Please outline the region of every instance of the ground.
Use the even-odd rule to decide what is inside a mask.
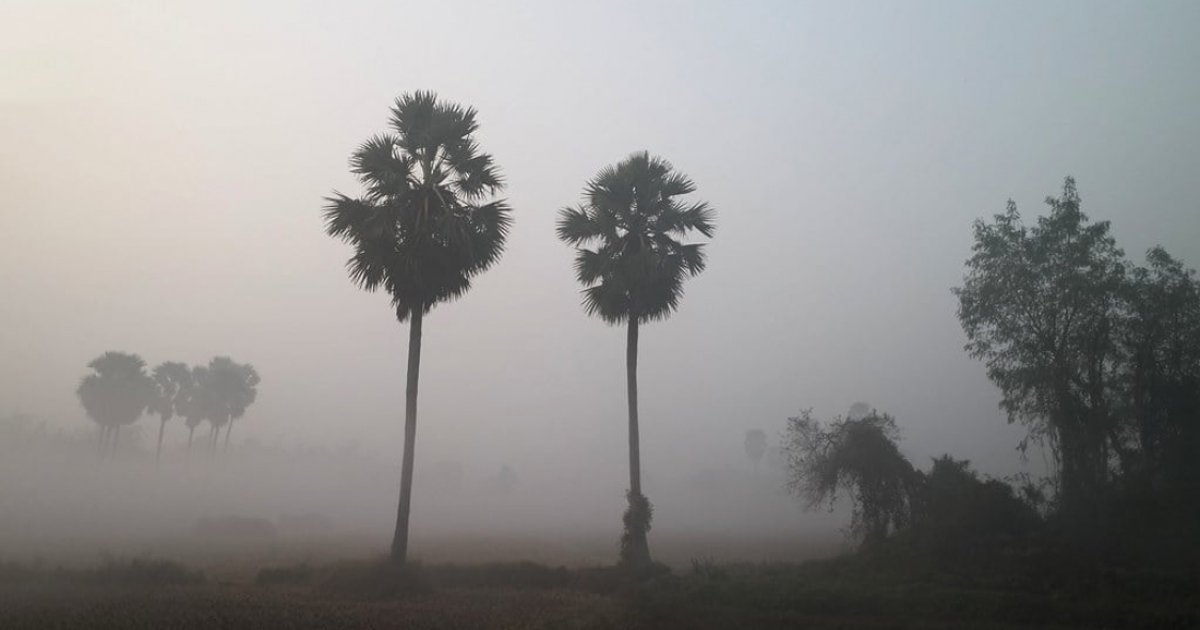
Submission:
[[[264,570],[249,580],[216,579],[166,561],[112,561],[98,569],[80,570],[0,565],[0,627],[5,628],[487,628],[1077,628],[1184,628],[1200,626],[1200,597],[1194,573],[1174,574],[1111,572],[1063,582],[1053,576],[979,580],[960,575],[880,568],[852,557],[795,564],[721,564],[698,562],[688,569],[675,571],[662,567],[634,579],[614,568],[571,569],[526,563],[420,566],[399,572],[383,561],[358,561],[319,566],[298,565]]]

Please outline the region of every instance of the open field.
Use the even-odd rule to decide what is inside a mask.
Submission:
[[[632,578],[612,568],[556,569],[530,563],[459,565],[424,565],[399,572],[376,560],[278,567],[241,578],[204,576],[169,562],[112,562],[87,571],[0,564],[0,627],[9,628],[626,628],[1028,628],[1188,628],[1200,623],[1200,598],[1196,574],[1117,572],[1014,574],[984,580],[899,566],[888,568],[852,556],[800,564],[722,564],[698,562],[685,569]]]

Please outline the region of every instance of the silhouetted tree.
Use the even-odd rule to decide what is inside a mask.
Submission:
[[[178,414],[183,417],[185,425],[188,429],[188,435],[187,450],[189,458],[191,451],[195,429],[205,421],[207,412],[203,393],[205,384],[208,378],[208,368],[204,366],[192,366],[191,374],[186,387],[179,392],[178,399],[175,409]]]
[[[759,465],[767,450],[767,443],[766,434],[760,429],[746,430],[744,442],[744,447],[746,455],[753,463],[755,474],[757,474]]]
[[[187,396],[192,384],[192,375],[191,370],[186,364],[175,362],[164,362],[153,369],[152,376],[156,389],[156,393],[148,411],[159,416],[160,424],[157,441],[155,462],[157,468],[160,462],[161,451],[166,423],[179,411],[181,402]]]
[[[234,419],[242,417],[249,405],[255,401],[260,377],[250,364],[238,364],[228,357],[213,357],[207,366],[206,377],[200,383],[200,396],[203,401],[204,412],[213,427],[211,448],[215,451],[217,442],[221,429],[225,428],[226,444],[227,449]]]
[[[418,384],[423,316],[439,303],[450,301],[467,293],[473,279],[499,259],[511,221],[508,203],[493,198],[504,186],[490,154],[481,152],[473,136],[478,127],[475,110],[439,100],[432,92],[418,92],[401,96],[392,107],[391,133],[380,134],[366,141],[351,157],[351,169],[366,190],[358,199],[334,192],[324,211],[327,233],[354,246],[354,254],[346,264],[352,280],[366,291],[387,290],[399,321],[410,321],[405,414],[405,443],[399,504],[391,554],[394,562],[406,560],[416,429]]]
[[[979,563],[984,558],[1024,542],[1040,523],[1040,518],[1034,507],[1017,497],[1012,486],[997,479],[981,480],[966,460],[957,460],[947,454],[934,459],[929,473],[918,472],[916,490],[912,501],[913,541],[922,549],[943,560]]]
[[[1109,234],[1109,222],[1091,223],[1080,208],[1080,199],[1073,178],[1067,178],[1060,196],[1046,199],[1051,211],[1031,226],[1024,225],[1012,200],[1005,213],[996,215],[992,222],[976,221],[975,242],[962,287],[953,290],[959,299],[958,315],[969,341],[966,347],[971,355],[984,361],[990,379],[1002,389],[1002,405],[1012,421],[1020,421],[1030,430],[1027,439],[1048,443],[1059,464],[1060,498],[1064,509],[1086,519],[1093,517],[1109,478],[1111,436],[1119,429],[1112,391],[1118,348],[1114,332],[1119,319],[1119,292],[1125,281],[1123,254]]]
[[[100,429],[99,450],[102,456],[107,451],[115,456],[121,426],[135,422],[152,402],[155,395],[155,384],[145,372],[145,363],[138,355],[119,352],[107,352],[87,364],[94,372],[83,378],[77,390],[77,394],[88,416],[98,424]]]
[[[846,418],[850,420],[858,420],[864,418],[871,413],[872,409],[871,404],[859,401],[852,404],[847,413]]]
[[[1133,267],[1125,295],[1127,305],[1120,329],[1120,346],[1127,360],[1122,363],[1119,373],[1121,390],[1128,421],[1116,442],[1132,492],[1146,496],[1160,495],[1168,510],[1189,512],[1192,520],[1200,520],[1200,510],[1194,498],[1200,495],[1200,402],[1200,285],[1193,270],[1187,269],[1164,250],[1156,247],[1147,252],[1147,267]]]
[[[705,201],[686,204],[677,198],[695,191],[694,183],[664,160],[641,152],[602,170],[586,184],[584,205],[561,209],[557,226],[557,237],[576,248],[575,268],[578,280],[585,286],[583,306],[588,315],[597,315],[608,324],[627,324],[627,380],[629,435],[630,481],[621,556],[624,563],[635,566],[649,565],[650,556],[646,534],[650,527],[652,507],[641,491],[636,370],[639,324],[666,318],[676,309],[683,294],[684,279],[699,274],[706,266],[702,243],[684,244],[680,239],[695,231],[711,238],[714,229],[713,212]]]
[[[785,433],[785,451],[788,457],[789,476],[788,487],[796,495],[806,500],[810,508],[828,501],[832,505],[840,492],[848,493],[853,505],[851,532],[867,543],[876,542],[910,523],[912,500],[918,478],[912,466],[897,447],[898,430],[891,416],[874,412],[858,419],[837,419],[825,425],[813,418],[809,409],[789,419]]]

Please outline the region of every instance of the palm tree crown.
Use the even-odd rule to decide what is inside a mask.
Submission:
[[[160,416],[164,422],[170,420],[180,410],[182,402],[192,384],[192,375],[191,370],[186,364],[168,361],[156,366],[152,373],[152,378],[157,388],[157,395],[149,407],[149,411]]]
[[[663,319],[676,309],[682,296],[683,279],[701,272],[705,266],[704,244],[686,244],[678,240],[695,230],[710,238],[714,229],[712,209],[704,201],[686,204],[676,198],[695,191],[695,185],[688,177],[675,171],[667,161],[641,152],[614,166],[605,167],[585,188],[586,201],[581,207],[561,209],[557,230],[560,239],[577,248],[575,267],[578,280],[584,285],[584,306],[588,314],[597,315],[609,323]],[[593,250],[585,247],[591,243],[597,244]]]
[[[462,296],[470,287],[470,280],[499,259],[512,218],[506,201],[491,199],[504,185],[490,155],[481,151],[472,136],[478,127],[475,109],[439,101],[432,92],[418,92],[399,97],[392,108],[391,133],[378,134],[361,145],[351,158],[351,167],[366,191],[356,199],[337,192],[328,198],[324,213],[327,233],[354,245],[355,251],[347,265],[352,280],[370,292],[382,287],[391,295],[399,320],[404,322],[416,311],[428,312],[435,304]]]
[[[154,383],[145,371],[146,364],[138,355],[109,351],[91,361],[88,365],[94,372],[83,378],[77,390],[77,394],[88,416],[104,427],[110,428],[135,422],[154,400],[156,392]]]

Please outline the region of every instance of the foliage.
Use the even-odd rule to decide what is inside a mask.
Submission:
[[[504,187],[491,155],[480,151],[474,135],[478,128],[475,110],[439,100],[433,92],[417,92],[399,97],[391,109],[391,132],[374,136],[362,144],[350,159],[351,169],[365,189],[361,197],[353,198],[337,192],[328,198],[324,213],[327,233],[352,245],[355,252],[346,264],[352,280],[368,292],[383,288],[391,297],[399,321],[405,321],[415,312],[425,313],[435,305],[461,296],[469,290],[472,278],[489,268],[501,255],[511,221],[509,205],[493,196]]]
[[[1011,485],[995,479],[981,480],[965,460],[956,460],[947,454],[934,459],[929,473],[920,473],[913,505],[913,539],[920,549],[933,554],[938,560],[982,563],[984,557],[1029,544],[1029,539],[1039,528],[1041,521],[1034,507],[1017,497]]]
[[[151,375],[156,387],[156,395],[148,408],[150,412],[160,416],[163,422],[169,421],[179,410],[184,398],[191,389],[193,384],[192,371],[186,364],[168,361],[156,366]]]
[[[976,221],[975,242],[963,286],[954,290],[959,299],[959,317],[968,337],[967,351],[985,362],[989,377],[1001,388],[1003,406],[1011,420],[1026,424],[1031,439],[1048,444],[1061,464],[1061,498],[1074,509],[1095,505],[1108,478],[1110,436],[1116,428],[1114,402],[1108,384],[1113,382],[1117,348],[1114,332],[1119,316],[1118,292],[1126,279],[1122,253],[1109,233],[1109,222],[1092,223],[1080,209],[1081,201],[1073,179],[1067,178],[1060,196],[1046,199],[1050,212],[1029,228],[1023,224],[1014,202],[1010,201],[1006,212],[995,216],[992,222]]]
[[[232,419],[241,418],[249,406],[255,402],[260,378],[254,367],[249,364],[239,364],[227,357],[219,356],[211,359],[206,369],[198,372],[197,390],[194,394],[206,418],[216,427],[224,426]]]
[[[715,230],[712,210],[706,202],[685,203],[677,198],[697,190],[695,184],[683,174],[675,171],[669,162],[643,152],[634,154],[616,165],[606,167],[587,183],[585,204],[560,210],[557,228],[558,237],[576,248],[575,270],[579,282],[584,285],[584,308],[589,315],[597,315],[609,323],[664,319],[676,309],[682,296],[684,278],[699,274],[705,267],[704,244],[680,241],[694,231],[710,238]]]
[[[137,355],[119,352],[107,352],[90,362],[87,366],[94,371],[83,378],[77,390],[77,394],[87,415],[103,427],[111,428],[134,423],[155,399],[155,384],[147,374],[145,362]]]
[[[645,546],[653,515],[653,507],[650,501],[643,495],[634,493],[631,489],[627,494],[627,507],[623,515],[623,523],[624,527],[620,542],[620,558],[622,565],[637,567],[647,561],[648,557],[639,546]]]
[[[1147,255],[1147,266],[1132,268],[1126,291],[1126,309],[1122,323],[1120,343],[1127,359],[1122,368],[1119,386],[1127,419],[1117,445],[1130,483],[1137,491],[1161,494],[1167,501],[1192,510],[1191,517],[1200,523],[1200,508],[1192,499],[1200,493],[1200,410],[1200,285],[1193,270],[1186,269],[1163,249],[1155,247]]]
[[[1049,214],[1026,227],[1011,200],[1005,213],[975,224],[975,242],[962,287],[954,290],[959,300],[959,318],[968,337],[967,350],[986,364],[989,377],[1001,388],[1003,409],[1029,429],[1026,439],[1046,444],[1056,457],[1058,516],[1074,521],[1077,532],[1097,537],[1119,519],[1134,528],[1165,518],[1182,518],[1200,526],[1200,510],[1192,499],[1200,488],[1200,370],[1200,286],[1194,273],[1160,247],[1149,250],[1145,268],[1129,264],[1109,233],[1108,222],[1090,222],[1082,210],[1074,179],[1067,178],[1061,196],[1047,199]]]
[[[898,430],[893,417],[873,411],[860,419],[837,418],[826,425],[812,417],[811,410],[805,410],[798,416],[789,418],[784,438],[789,470],[789,490],[805,499],[810,507],[827,502],[832,506],[841,491],[849,495],[853,506],[851,533],[866,542],[875,542],[908,525],[911,517],[913,491],[918,479],[911,465],[897,447]]]

